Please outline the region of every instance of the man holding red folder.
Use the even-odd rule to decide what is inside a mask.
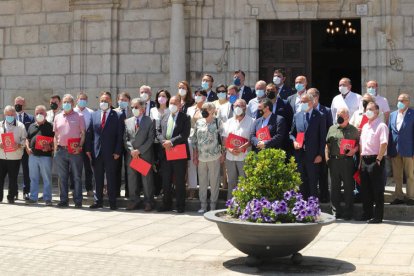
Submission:
[[[125,121],[124,143],[126,148],[127,164],[129,164],[133,161],[142,161],[141,166],[136,168],[138,169],[142,168],[147,164],[151,165],[154,161],[153,150],[152,146],[154,141],[154,125],[150,117],[145,115],[145,102],[139,98],[134,98],[131,102],[131,109],[134,116],[126,120]],[[128,184],[130,204],[125,208],[128,210],[134,210],[139,208],[141,203],[140,196],[142,189],[144,196],[144,211],[151,211],[154,205],[154,197],[153,176],[152,169],[146,170],[139,172],[130,166],[128,168]]]
[[[174,96],[170,99],[169,106],[170,114],[167,114],[161,117],[160,124],[157,129],[157,138],[162,147],[162,152],[160,157],[161,161],[162,178],[164,195],[162,205],[158,210],[159,212],[163,212],[172,210],[172,185],[171,180],[173,175],[175,176],[176,202],[177,207],[176,211],[182,214],[185,210],[185,177],[187,165],[187,161],[190,154],[188,144],[188,138],[190,134],[190,117],[184,113],[180,111],[181,105],[181,101],[180,97]],[[178,145],[185,145],[186,154],[187,158],[183,159],[167,160],[166,152],[177,146]]]

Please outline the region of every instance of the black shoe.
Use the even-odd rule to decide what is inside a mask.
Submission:
[[[76,205],[75,203],[75,208],[80,209],[82,208],[82,204],[81,203],[77,203]]]
[[[406,201],[397,198],[395,199],[389,204],[394,205],[404,204],[405,202]]]
[[[367,222],[370,224],[377,224],[382,223],[382,219],[374,218],[372,219],[371,219]]]
[[[25,193],[23,198],[25,199],[23,200],[29,200],[30,198],[28,193]]]
[[[90,209],[94,209],[103,208],[103,205],[101,204],[95,203],[89,206]]]
[[[15,203],[15,199],[13,198],[9,198],[8,201],[9,204],[14,204]]]
[[[110,205],[110,210],[117,210],[118,209],[116,205]]]
[[[372,217],[373,216],[369,216],[364,214],[360,217],[361,218],[357,220],[362,221],[367,221],[371,219]]]
[[[160,206],[157,210],[159,212],[165,212],[173,210],[170,208],[172,207],[169,207],[162,205],[164,206]]]
[[[60,208],[63,208],[68,207],[68,203],[66,202],[59,202],[56,206]]]
[[[412,199],[408,199],[406,203],[406,204],[411,206],[414,205],[414,200]]]
[[[176,208],[178,209],[174,209],[173,212],[179,213],[183,213],[186,211],[182,208]]]
[[[346,221],[352,220],[352,216],[350,215],[346,215],[342,217],[344,218],[343,219]]]

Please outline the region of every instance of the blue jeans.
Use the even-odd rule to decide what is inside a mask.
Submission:
[[[41,175],[43,182],[43,199],[46,201],[52,201],[52,188],[51,184],[52,174],[52,157],[46,156],[36,156],[31,154],[28,161],[31,186],[30,187],[30,199],[36,201],[38,200],[39,184]]]
[[[82,191],[81,177],[83,164],[82,154],[69,154],[67,150],[59,146],[55,154],[55,163],[58,171],[58,175],[60,180],[60,202],[64,203],[68,203],[68,190],[69,174],[72,174],[73,179],[74,183],[74,192],[73,197],[75,204],[82,204],[82,198],[83,200]]]

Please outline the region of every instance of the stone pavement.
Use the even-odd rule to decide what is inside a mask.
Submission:
[[[305,258],[300,266],[293,265],[287,257],[256,268],[244,266],[245,255],[232,247],[220,234],[215,224],[207,221],[199,214],[192,212],[183,214],[134,211],[135,212],[101,210],[91,211],[86,208],[81,209],[46,207],[43,204],[28,206],[19,201],[14,205],[0,203],[0,275],[172,275],[188,275],[279,274],[340,274],[347,273],[363,275],[414,275],[414,222],[387,221],[379,225],[369,225],[364,223],[339,221],[323,228],[317,238],[301,252]]]

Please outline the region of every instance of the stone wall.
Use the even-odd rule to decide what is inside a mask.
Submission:
[[[115,93],[127,90],[135,96],[140,85],[148,84],[155,89],[169,87],[169,75],[171,4],[169,0],[1,0],[0,8],[0,107],[10,103],[16,95],[24,95],[28,100],[28,109],[32,109],[37,104],[47,102],[50,95],[86,90],[94,99],[100,90],[108,89]],[[348,18],[357,18],[356,4],[368,3],[368,15],[361,17],[362,53],[362,81],[377,79],[381,86],[381,93],[389,98],[394,105],[397,94],[403,91],[413,94],[414,64],[414,36],[413,32],[414,2],[410,0],[380,1],[343,0],[185,0],[184,5],[185,25],[186,73],[192,87],[199,86],[202,74],[211,73],[215,78],[215,83],[230,83],[233,69],[243,69],[247,74],[247,83],[252,86],[258,77],[258,21],[274,19],[298,20]],[[403,58],[402,69],[391,66],[390,62],[399,58]]]

